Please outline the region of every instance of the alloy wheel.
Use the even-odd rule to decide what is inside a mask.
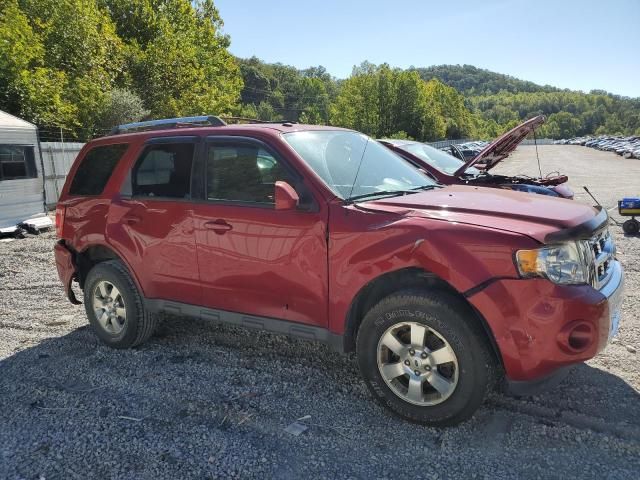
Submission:
[[[391,326],[380,338],[377,350],[378,369],[385,382],[394,393],[403,400],[419,406],[432,406],[443,402],[453,394],[458,382],[458,361],[454,351],[443,335],[431,327],[415,322],[404,322]]]
[[[118,289],[109,281],[104,280],[98,282],[94,288],[93,297],[93,308],[97,320],[101,327],[107,332],[113,335],[117,335],[121,333],[124,328],[126,320],[126,312],[124,300]]]

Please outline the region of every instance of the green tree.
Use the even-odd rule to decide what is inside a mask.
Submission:
[[[265,121],[276,120],[282,117],[277,114],[275,110],[272,105],[267,102],[262,101],[257,107],[256,110],[256,118]]]
[[[51,125],[71,128],[77,125],[76,121],[78,112],[78,108],[66,99],[67,81],[64,72],[38,67],[32,70],[21,70],[13,86],[15,90],[17,103],[20,105],[18,115],[38,125]]]
[[[121,124],[139,121],[148,116],[150,112],[145,109],[142,99],[132,91],[121,88],[114,88],[108,95],[107,99],[102,106],[102,110],[99,115],[100,123],[98,126],[101,130],[106,130]]]
[[[44,48],[44,66],[62,71],[70,78],[87,77],[107,87],[112,86],[115,79],[123,69],[122,42],[116,33],[114,25],[107,11],[94,0],[21,0],[22,9],[28,18],[32,19],[32,27],[40,35]]]
[[[5,0],[0,8],[0,108],[36,123],[66,126],[74,125],[77,108],[68,101],[65,91],[68,83],[65,73],[54,68],[45,68],[45,48],[40,37],[32,27],[27,16],[20,8],[16,0]]]
[[[236,60],[228,53],[229,39],[220,33],[222,22],[211,1],[195,2],[195,8],[189,1],[165,1],[162,17],[157,18],[156,27],[157,35],[133,56],[133,83],[153,116],[175,116],[206,113],[219,114],[231,113],[235,110],[242,86],[242,80]]]
[[[3,0],[0,12],[0,72],[2,76],[1,80],[7,82],[18,76],[21,71],[43,65],[44,47],[39,36],[34,32],[30,25],[27,17],[18,5],[17,0]]]
[[[466,108],[463,96],[453,88],[446,85],[436,79],[431,79],[427,84],[427,89],[429,93],[429,103],[436,112],[436,118],[438,118],[434,132],[436,136],[429,134],[429,139],[443,138],[463,138],[474,134],[471,112]],[[440,124],[443,120],[444,124],[444,134]]]
[[[293,67],[280,64],[267,64],[255,57],[238,60],[243,77],[242,102],[246,104],[252,104],[256,107],[263,102],[270,104],[277,113],[275,119],[284,118],[295,121],[301,121],[309,123],[327,123],[329,119],[329,107],[332,100],[337,95],[338,87],[337,81],[329,75],[324,67],[320,66],[299,70]]]
[[[402,131],[398,131],[388,136],[387,138],[393,139],[408,140],[413,140],[413,138],[407,134],[407,132]]]
[[[378,136],[380,121],[379,116],[377,78],[374,71],[367,72],[354,69],[354,74],[342,83],[339,94],[331,106],[331,124],[355,129],[374,136]]]
[[[159,20],[163,15],[165,9],[170,0],[100,0],[101,4],[110,12],[110,16],[115,25],[117,34],[127,45],[143,49],[160,34]]]
[[[247,104],[252,104],[256,105],[263,101],[268,101],[272,93],[272,85],[269,77],[260,68],[255,65],[240,63],[240,69],[243,79],[243,88],[241,94],[242,103]]]
[[[235,111],[243,81],[236,61],[228,52],[229,38],[220,32],[222,21],[212,1],[160,0],[1,0],[0,9],[0,108],[45,126],[61,126],[74,129],[77,136],[85,138],[93,136],[106,125],[126,117],[121,110],[127,105],[133,109],[128,117],[133,118],[147,115],[166,116],[205,113],[229,113]]]
[[[405,132],[410,137],[425,140],[433,140],[444,138],[447,134],[458,137],[469,134],[475,129],[471,114],[465,106],[463,97],[452,88],[435,79],[425,83],[416,72],[392,69],[387,65],[376,66],[366,62],[354,69],[353,75],[341,84],[340,92],[331,107],[331,123],[356,129],[377,137],[386,137],[400,131]]]
[[[256,106],[252,104],[244,104],[239,107],[236,111],[236,116],[243,118],[250,119],[257,119],[258,115]]]

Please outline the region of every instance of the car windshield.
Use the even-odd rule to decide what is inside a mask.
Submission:
[[[339,197],[346,200],[386,194],[400,194],[435,187],[436,183],[416,169],[401,157],[374,140],[361,133],[349,131],[315,130],[288,133],[282,136],[291,146]]]
[[[399,146],[400,148],[414,155],[440,171],[449,174],[455,173],[465,162],[443,151],[422,143],[410,143]],[[472,167],[466,170],[466,173],[475,175],[481,173],[476,168]]]

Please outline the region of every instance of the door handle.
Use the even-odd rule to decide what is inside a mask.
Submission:
[[[134,215],[125,215],[122,219],[125,224],[132,225],[139,223],[141,221],[141,217]]]
[[[205,228],[212,230],[218,234],[223,234],[232,229],[232,225],[228,224],[225,220],[220,219],[213,221],[209,221],[204,224]]]

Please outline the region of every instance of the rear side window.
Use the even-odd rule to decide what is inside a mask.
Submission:
[[[34,146],[10,145],[0,145],[0,181],[7,180],[33,178],[37,178],[37,173],[34,156]]]
[[[113,144],[115,145],[98,146],[89,151],[81,163],[77,170],[69,191],[70,195],[88,195],[86,196],[100,195],[104,189],[112,173],[118,162],[128,147],[128,144]]]
[[[133,174],[133,195],[140,196],[178,198],[190,198],[191,172],[195,147],[194,143],[177,143],[173,144],[161,144],[148,146],[137,162]]]

